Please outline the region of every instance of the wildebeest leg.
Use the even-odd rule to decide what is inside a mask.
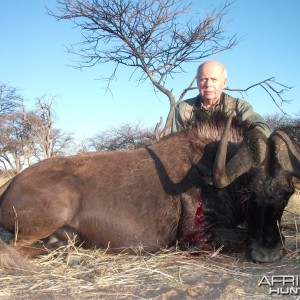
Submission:
[[[81,244],[81,240],[78,236],[76,231],[70,227],[66,226],[61,228],[46,238],[36,242],[36,237],[30,240],[27,236],[25,240],[19,239],[18,238],[17,243],[14,239],[9,243],[14,245],[18,252],[29,257],[36,257],[34,256],[45,254],[58,248],[59,247],[65,246],[70,242],[71,242],[77,245]]]
[[[223,225],[216,225],[218,226],[213,226],[209,231],[208,229],[208,234],[206,236],[206,241],[210,243],[213,246],[217,248],[221,247],[226,251],[242,251],[245,249],[246,235],[246,229],[244,228],[236,227],[230,226],[232,227],[227,227]]]
[[[67,245],[70,241],[71,242],[77,245],[78,245],[82,242],[80,237],[78,235],[76,230],[68,226],[64,226],[55,232],[46,239],[43,241],[47,244],[45,245],[52,245],[55,243],[61,246]]]
[[[246,229],[239,225],[245,222],[245,214],[238,192],[230,192],[230,188],[226,189],[219,189],[209,186],[205,186],[202,190],[201,196],[203,200],[203,227],[205,234],[206,241],[214,246],[224,246],[224,248],[236,248],[240,249],[246,238]],[[234,190],[237,191],[236,187]]]
[[[16,187],[3,201],[1,209],[3,226],[9,231],[14,233],[14,237],[10,243],[16,247],[16,249],[30,257],[43,253],[49,249],[53,249],[60,245],[60,241],[51,242],[55,236],[58,237],[61,230],[68,228],[76,228],[76,216],[78,212],[81,195],[80,183],[75,176],[59,172],[53,174],[42,186],[43,179],[39,187],[31,186],[30,183],[16,182]],[[38,243],[45,238],[46,244]],[[52,238],[46,239],[46,238],[52,235]]]
[[[67,244],[71,243],[75,245],[80,245],[82,242],[81,238],[79,237],[77,232],[75,229],[68,226],[64,226],[45,239],[42,240],[43,244],[44,242],[44,247],[48,250],[53,250],[59,247],[69,245]]]

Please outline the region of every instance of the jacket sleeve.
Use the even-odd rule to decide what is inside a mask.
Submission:
[[[175,133],[180,131],[184,129],[184,118],[185,104],[183,101],[176,106],[173,120],[171,129],[171,133]]]
[[[269,137],[271,133],[271,129],[262,116],[255,112],[253,110],[252,106],[247,102],[241,99],[238,99],[237,108],[237,112],[240,116],[242,120],[248,120],[256,125],[257,129],[261,131],[266,137]]]
[[[171,129],[171,133],[173,133],[181,131],[186,128],[186,122],[190,120],[193,116],[193,110],[198,100],[198,96],[196,96],[196,97],[188,99],[177,104],[175,111]]]

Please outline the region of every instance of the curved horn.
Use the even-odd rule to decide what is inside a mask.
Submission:
[[[261,134],[256,130],[254,129],[249,132],[249,137],[244,139],[239,148],[237,152],[226,165],[226,157],[231,123],[234,113],[232,113],[229,118],[220,141],[215,159],[212,178],[214,186],[221,188],[225,187],[235,180],[236,178],[250,170],[253,167],[258,164],[260,164],[264,161],[266,154],[266,150],[267,144],[265,138],[261,138]]]
[[[283,169],[288,171],[293,175],[299,179],[300,179],[300,153],[292,142],[288,135],[285,133],[281,131],[277,131],[270,136],[271,140],[274,141],[275,149],[275,155],[279,163]]]

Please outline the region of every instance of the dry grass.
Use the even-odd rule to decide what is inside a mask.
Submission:
[[[103,250],[88,250],[75,247],[71,241],[67,246],[33,260],[38,270],[28,273],[17,270],[11,270],[11,272],[2,272],[0,276],[0,299],[156,299],[268,299],[268,292],[266,288],[258,286],[258,281],[263,275],[276,274],[299,275],[300,269],[299,240],[300,236],[298,230],[300,223],[299,217],[286,212],[283,224],[288,253],[280,262],[269,264],[255,264],[246,260],[243,253],[223,253],[216,249],[212,251],[204,251],[196,255],[176,249],[163,250],[159,253],[142,255],[110,254]]]

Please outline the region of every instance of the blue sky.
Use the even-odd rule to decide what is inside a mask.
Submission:
[[[82,70],[72,68],[75,57],[67,53],[65,46],[80,41],[80,33],[71,22],[63,21],[57,22],[54,18],[47,15],[45,7],[53,8],[56,1],[44,0],[12,0],[0,2],[0,35],[1,39],[0,56],[0,82],[9,84],[20,89],[20,93],[28,100],[27,104],[30,108],[35,98],[47,94],[56,96],[54,107],[58,118],[56,126],[67,132],[73,132],[78,139],[87,138],[111,127],[116,127],[123,123],[140,123],[146,127],[154,127],[161,115],[165,120],[169,107],[168,99],[163,95],[156,95],[148,82],[138,86],[136,82],[128,78],[129,70],[121,69],[112,85],[113,96],[105,91],[106,83],[98,79],[102,76],[108,76],[112,70],[111,65],[103,65]],[[228,24],[228,33],[237,33],[240,42],[235,48],[211,58],[221,61],[227,68],[229,76],[228,86],[232,88],[245,88],[252,84],[273,76],[280,82],[294,87],[290,92],[286,93],[285,98],[293,100],[291,104],[283,106],[284,111],[292,115],[300,111],[299,99],[300,41],[299,37],[300,19],[298,15],[300,10],[300,1],[292,0],[255,0],[249,1],[237,0],[232,5],[226,17]],[[256,111],[263,115],[281,112],[270,99],[260,88],[250,91],[244,98],[250,102]],[[174,90],[177,98],[183,88],[189,84],[195,73],[198,63],[185,65],[186,73],[174,78]],[[209,9],[225,2],[220,0],[206,1],[194,0],[195,10]],[[196,95],[196,91],[188,93],[188,98]]]

